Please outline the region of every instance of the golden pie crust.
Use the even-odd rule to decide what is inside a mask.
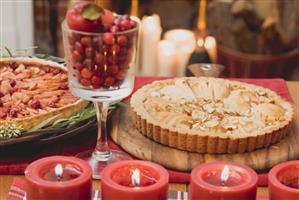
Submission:
[[[207,153],[239,153],[252,151],[256,149],[265,147],[278,142],[287,135],[290,129],[294,113],[293,106],[288,102],[283,99],[273,91],[256,85],[222,79],[201,77],[189,77],[156,81],[143,87],[133,94],[131,101],[131,105],[134,121],[139,132],[155,141],[168,146],[192,152]]]
[[[62,65],[54,62],[36,58],[20,57],[16,58],[0,58],[0,118],[0,124],[8,123],[14,123],[22,126],[25,131],[29,130],[36,125],[49,118],[58,115],[53,121],[58,119],[70,117],[71,115],[87,106],[88,102],[80,99],[72,95],[68,89],[67,72],[66,68]]]

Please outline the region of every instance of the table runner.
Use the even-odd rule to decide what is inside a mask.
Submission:
[[[0,157],[0,174],[23,174],[24,170],[30,162],[41,157],[52,155],[74,155],[81,151],[94,148],[96,135],[93,137],[86,135],[79,139],[73,138],[66,143],[59,146],[51,145],[51,146],[36,150],[36,152],[34,148],[30,150],[20,148],[13,151],[20,151],[21,156],[17,156],[13,158],[11,155],[6,155],[0,147],[0,152],[5,155]],[[285,99],[292,102],[292,100],[287,88],[286,82],[282,79],[233,79],[245,82],[254,84],[272,89]],[[170,176],[170,182],[177,183],[182,183],[189,182],[189,178],[190,174],[188,173],[169,170]],[[158,80],[167,79],[167,77],[136,77],[135,83],[134,90],[135,91],[144,85],[152,82]],[[259,186],[263,186],[267,185],[267,174],[259,174]],[[109,141],[110,148],[122,150],[118,146],[111,141]],[[23,151],[25,151],[25,155],[23,155]]]

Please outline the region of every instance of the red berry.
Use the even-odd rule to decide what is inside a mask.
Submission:
[[[91,81],[87,79],[84,79],[84,78],[80,80],[80,83],[84,86],[90,86],[91,85]]]
[[[126,55],[122,55],[124,56],[121,56],[118,58],[121,63],[126,63],[128,58],[128,56]]]
[[[0,107],[3,107],[3,102],[0,98]]]
[[[94,71],[92,71],[94,75],[99,76],[101,76],[102,75],[104,71],[104,67],[101,67],[97,66],[92,70]]]
[[[4,96],[5,96],[3,92],[0,91],[0,98]]]
[[[77,62],[75,61],[80,61],[81,59],[81,54],[76,50],[74,50],[72,54],[72,61]]]
[[[42,68],[46,73],[50,73],[51,72],[51,68],[47,66],[46,66]]]
[[[104,85],[108,87],[112,86],[114,84],[115,80],[113,77],[109,76],[105,79]]]
[[[74,74],[74,77],[77,77],[79,79],[83,78],[82,77],[80,72],[76,74]]]
[[[51,71],[53,75],[57,75],[57,74],[61,73],[61,70],[58,68],[56,68]]]
[[[0,118],[4,119],[5,118],[7,117],[7,111],[3,111],[1,112],[0,113]]]
[[[90,58],[93,57],[93,48],[88,47],[88,48],[85,49],[85,53],[86,57]]]
[[[81,53],[85,50],[84,49],[81,43],[80,42],[76,42],[75,45],[75,50],[76,50],[80,53]]]
[[[10,116],[14,118],[18,117],[17,116],[17,111],[15,110],[11,110],[10,112]]]
[[[126,30],[130,29],[130,21],[128,20],[122,20],[119,22],[119,26],[121,30]]]
[[[11,64],[10,62],[10,66],[14,71],[17,67],[18,69],[18,64],[16,62],[12,62]]]
[[[114,44],[114,39],[115,41],[113,34],[109,33],[105,33],[103,36],[103,39],[104,43],[110,45]]]
[[[112,65],[108,67],[108,72],[111,74],[117,74],[119,70],[118,66],[116,65]]]
[[[112,56],[112,55],[107,58],[107,63],[111,65],[112,65],[116,64],[118,60],[116,56]]]
[[[119,30],[118,26],[114,25],[110,27],[109,30],[112,34],[113,33],[119,32]]]
[[[120,81],[125,79],[126,73],[125,71],[120,71],[116,74],[115,78]]]
[[[10,80],[9,82],[12,88],[13,87],[16,85],[16,81],[14,80]]]
[[[111,48],[110,50],[113,55],[117,54],[117,52],[118,54],[120,50],[120,46],[116,44],[114,44]]]
[[[93,46],[96,47],[101,45],[102,43],[101,37],[97,36],[96,35],[93,39]]]
[[[101,53],[105,54],[103,55],[108,55],[106,54],[110,51],[110,47],[107,45],[103,45],[105,46],[102,46],[100,50],[101,50]]]
[[[87,68],[83,68],[81,71],[81,76],[86,79],[90,79],[92,77],[92,73],[91,70],[90,70]]]
[[[69,33],[68,36],[68,40],[71,45],[72,45],[76,42],[75,37],[72,33]]]
[[[97,53],[95,57],[95,62],[98,64],[102,64],[104,60],[105,56],[103,54],[99,53]]]
[[[93,63],[91,59],[90,58],[86,58],[83,62],[83,65],[87,67],[91,67]]]
[[[123,35],[121,35],[117,37],[117,43],[121,46],[125,46],[127,43],[127,37]]]
[[[122,15],[118,18],[121,20],[126,20],[130,19],[129,15],[127,14],[123,14],[125,15]]]
[[[37,109],[41,108],[41,104],[39,100],[33,100],[30,105],[32,107],[30,108]]]
[[[114,17],[113,13],[109,10],[105,9],[104,11],[104,15],[101,16],[102,24],[107,27],[111,26],[112,25],[114,21]]]
[[[136,27],[137,23],[133,20],[130,20],[130,27],[131,29]]]
[[[57,107],[55,103],[54,102],[50,102],[48,105],[48,107],[55,108]]]
[[[63,90],[67,90],[68,88],[68,83],[66,82],[62,82],[61,84],[60,82],[59,89]]]
[[[85,36],[80,39],[82,40],[80,40],[82,45],[85,46],[90,46],[92,43],[92,41],[90,37],[86,36]]]
[[[129,65],[127,63],[123,62],[124,63],[121,63],[119,67],[120,69],[124,69],[125,70],[129,68]]]
[[[103,79],[102,78],[97,76],[93,76],[91,80],[91,84],[94,86],[100,87],[99,86],[103,83]]]
[[[81,63],[77,62],[76,64],[75,62],[74,68],[78,70],[79,71],[81,71],[83,67],[83,65]]]

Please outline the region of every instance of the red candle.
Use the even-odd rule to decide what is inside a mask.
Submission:
[[[146,200],[167,200],[169,174],[166,169],[154,163],[145,161],[129,160],[131,161],[121,161],[110,165],[103,170],[102,175],[101,185],[102,197],[103,200],[112,200],[116,199],[127,200],[135,200],[139,199]]]
[[[38,199],[49,200],[57,199],[62,200],[91,199],[92,185],[91,179],[92,173],[91,169],[88,164],[84,161],[80,159],[74,157],[56,156],[51,156],[40,159],[32,163],[27,167],[25,171],[25,175],[27,182],[27,200],[34,200]]]
[[[246,166],[234,163],[226,162],[213,162],[209,163],[200,165],[192,170],[191,177],[190,185],[189,192],[190,190],[189,199],[192,200],[243,200],[256,200],[256,193],[258,177],[256,173],[250,168]]]
[[[270,197],[271,200],[284,200],[282,199],[291,200],[298,200],[299,198],[299,160],[297,160],[293,161],[285,162],[276,166],[271,169],[268,175],[268,180],[269,184],[268,185],[269,189]]]

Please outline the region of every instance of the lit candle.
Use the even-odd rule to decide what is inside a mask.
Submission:
[[[138,18],[138,7],[139,3],[138,0],[131,0],[131,11],[130,15],[133,16],[137,16]]]
[[[268,185],[269,189],[270,197],[271,200],[280,200],[284,199],[291,200],[298,200],[299,198],[299,160],[294,160],[296,161],[291,161],[282,163],[276,166],[271,169],[268,175],[268,180],[269,184]]]
[[[256,173],[250,168],[246,166],[234,163],[224,162],[214,162],[201,165],[193,169],[191,174],[190,189],[190,200],[207,200],[205,199],[214,200],[256,200],[256,193],[258,177]]]
[[[64,200],[65,199],[91,199],[91,193],[92,189],[91,182],[91,176],[92,174],[91,169],[88,164],[84,161],[80,159],[72,157],[58,156],[52,156],[50,157],[42,158],[32,163],[27,167],[25,171],[25,175],[27,183],[27,196],[26,196],[28,200],[39,199],[47,200],[58,199]]]
[[[175,46],[173,42],[172,41],[162,40],[161,40],[158,45],[158,71],[159,71],[158,75],[161,76],[174,76],[178,73],[177,71],[177,67]]]
[[[168,181],[169,177],[167,170],[157,164],[145,161],[135,161],[121,161],[110,165],[103,170],[101,183],[102,199],[105,200],[117,199],[128,200],[142,199],[143,200],[167,200],[168,185]]]
[[[175,46],[176,56],[176,57],[178,64],[178,72],[177,76],[184,76],[185,71],[186,69],[185,68],[191,55],[195,48],[196,44],[194,33],[192,31],[183,29],[175,29],[169,31],[165,33],[164,38],[166,40],[173,42]]]
[[[197,25],[197,26],[202,35],[204,35],[205,37],[206,31],[206,0],[199,0],[198,18]]]
[[[140,52],[141,58],[140,57],[141,64],[141,71],[142,75],[156,75],[157,71],[157,51],[158,43],[160,40],[162,29],[160,25],[160,19],[158,15],[154,15],[150,16],[147,16],[142,18],[141,32],[141,41],[140,46],[141,54]]]

